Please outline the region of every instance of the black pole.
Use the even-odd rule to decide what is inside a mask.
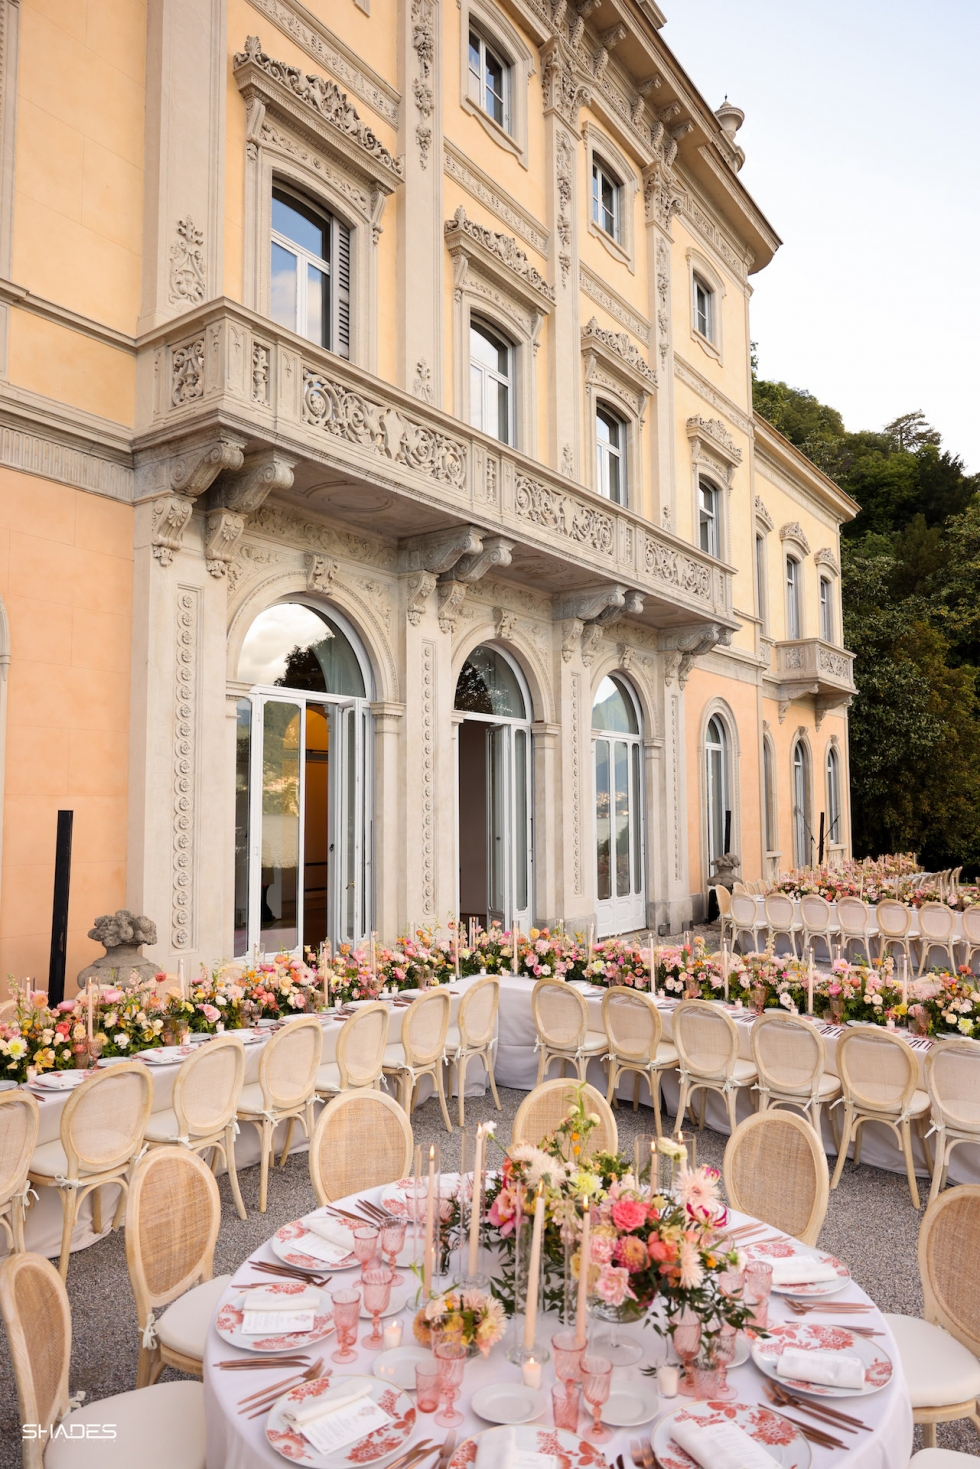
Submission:
[[[54,887],[48,987],[48,1004],[53,1007],[62,1001],[64,997],[70,880],[73,810],[58,810]]]
[[[819,832],[818,865],[822,865],[824,857],[825,835],[825,813],[822,811],[820,815]]]
[[[725,815],[725,826],[723,852],[727,854],[730,851],[731,839],[732,814],[731,810],[726,810]]]

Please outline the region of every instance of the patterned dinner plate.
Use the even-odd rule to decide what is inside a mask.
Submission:
[[[332,1332],[334,1328],[332,1309],[323,1306],[324,1298],[321,1294],[321,1308],[315,1313],[313,1330],[306,1332],[296,1332],[265,1337],[243,1334],[244,1304],[250,1292],[240,1292],[219,1309],[215,1324],[218,1333],[224,1341],[238,1348],[255,1352],[275,1352],[301,1350],[322,1340]],[[267,1289],[283,1297],[283,1310],[289,1309],[289,1296],[303,1293],[306,1287],[302,1282],[284,1281],[270,1285]]]
[[[837,1280],[779,1285],[773,1283],[772,1291],[778,1294],[805,1297],[822,1297],[831,1295],[841,1290],[851,1282],[850,1271],[846,1265],[830,1254],[800,1246],[791,1240],[765,1240],[759,1243],[745,1246],[745,1253],[749,1259],[764,1262],[796,1256],[810,1256],[834,1268],[837,1273]]]
[[[350,1269],[359,1265],[356,1255],[352,1253],[343,1258],[340,1262],[326,1262],[322,1259],[303,1253],[296,1248],[295,1242],[309,1232],[300,1219],[287,1224],[280,1228],[269,1242],[275,1255],[285,1263],[303,1269],[326,1273]]]
[[[606,1461],[599,1448],[571,1432],[542,1426],[520,1425],[503,1430],[514,1435],[516,1449],[520,1452],[532,1452],[556,1457],[562,1469],[607,1469]],[[458,1446],[449,1462],[448,1469],[466,1469],[476,1461],[479,1440],[484,1434],[466,1440]],[[487,1433],[500,1433],[500,1429],[490,1429]]]
[[[769,1326],[769,1337],[753,1342],[752,1356],[755,1363],[764,1374],[789,1390],[818,1397],[843,1397],[868,1396],[886,1387],[892,1378],[893,1364],[887,1352],[872,1339],[853,1334],[844,1326],[795,1322]],[[786,1378],[778,1375],[775,1366],[784,1349],[790,1346],[804,1350],[845,1351],[860,1358],[865,1368],[865,1386],[861,1389],[845,1388]]]
[[[397,1451],[411,1435],[416,1422],[416,1410],[411,1398],[397,1387],[374,1378],[343,1376],[338,1383],[329,1377],[302,1384],[283,1396],[272,1409],[267,1420],[266,1435],[269,1444],[283,1457],[294,1463],[310,1466],[314,1469],[344,1469],[371,1464]],[[315,1449],[298,1428],[290,1426],[281,1415],[292,1404],[303,1404],[330,1391],[331,1385],[347,1387],[356,1381],[371,1383],[370,1397],[389,1415],[389,1424],[329,1454],[324,1454]]]
[[[707,1425],[728,1422],[735,1424],[763,1447],[780,1469],[809,1469],[812,1457],[808,1443],[799,1430],[785,1418],[764,1406],[722,1402],[692,1402],[658,1422],[653,1431],[651,1442],[656,1459],[662,1469],[697,1469],[696,1462],[671,1437],[671,1426],[674,1421],[697,1420]]]

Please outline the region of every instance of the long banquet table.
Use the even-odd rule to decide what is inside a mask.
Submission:
[[[221,1340],[212,1322],[204,1359],[204,1375],[208,1469],[281,1469],[285,1461],[269,1444],[265,1435],[266,1415],[253,1419],[238,1412],[240,1399],[290,1375],[283,1368],[247,1372],[218,1370],[215,1362],[253,1355]],[[861,1316],[861,1323],[882,1333],[876,1339],[892,1359],[894,1369],[890,1384],[875,1394],[840,1402],[841,1409],[862,1419],[870,1431],[839,1435],[848,1445],[846,1452],[812,1445],[812,1469],[833,1469],[846,1461],[848,1469],[904,1469],[912,1449],[912,1419],[909,1395],[894,1342],[884,1317],[875,1311]],[[457,1445],[490,1426],[473,1412],[469,1402],[475,1390],[488,1383],[520,1383],[520,1369],[506,1360],[507,1336],[487,1357],[467,1360],[457,1407],[465,1419],[457,1431]],[[369,1323],[363,1321],[358,1335],[357,1360],[348,1366],[336,1366],[329,1360],[337,1342],[334,1334],[305,1351],[313,1358],[324,1356],[336,1382],[348,1373],[371,1375],[376,1354],[359,1343]],[[742,1404],[769,1406],[763,1392],[764,1377],[750,1360],[728,1374]],[[630,1464],[630,1439],[649,1441],[653,1422],[614,1431],[614,1437],[599,1446],[604,1460],[611,1464],[620,1452]],[[631,1327],[627,1334],[639,1338],[646,1348],[645,1360],[636,1368],[614,1370],[635,1373],[640,1366],[664,1361],[665,1347],[650,1328]],[[441,1444],[446,1434],[429,1415],[418,1414],[409,1439],[398,1452],[427,1437]],[[549,1387],[554,1383],[553,1362],[545,1364],[543,1382],[548,1401],[535,1425],[547,1429],[552,1423]],[[234,1298],[236,1283],[264,1279],[245,1263],[238,1268],[221,1304]],[[769,1319],[774,1325],[795,1319],[781,1297],[772,1294]],[[870,1298],[853,1282],[832,1299],[843,1302],[867,1302]],[[651,1419],[685,1405],[690,1400],[678,1398],[651,1403]],[[402,1314],[404,1344],[412,1344],[413,1296]],[[335,1290],[357,1283],[356,1269],[333,1274]],[[539,1325],[538,1341],[546,1341],[559,1324],[546,1316]],[[276,1258],[268,1242],[254,1251],[252,1259],[272,1261]],[[342,1208],[357,1209],[357,1197],[338,1201]],[[380,1188],[361,1195],[377,1202],[384,1191]],[[638,1380],[654,1396],[653,1380],[642,1377]],[[732,1215],[732,1223],[744,1222],[744,1216]],[[425,1460],[425,1469],[432,1469],[433,1460]],[[393,1454],[376,1465],[382,1469]],[[819,1318],[829,1325],[833,1316]]]

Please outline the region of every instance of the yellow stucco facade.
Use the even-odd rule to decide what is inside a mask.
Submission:
[[[216,960],[249,946],[395,932],[459,912],[483,919],[674,930],[702,912],[726,831],[747,878],[775,872],[849,849],[847,723],[852,658],[841,645],[839,526],[857,507],[751,410],[750,284],[780,241],[742,182],[737,109],[712,109],[663,42],[655,0],[458,0],[0,0],[0,572],[4,797],[0,902],[0,972],[44,976],[48,965],[56,812],[75,811],[67,977],[96,952],[84,933],[96,914],[126,904],[158,922],[158,960]],[[296,807],[271,826],[270,709],[288,687],[250,664],[250,627],[298,626],[311,611],[350,649],[353,685],[312,684],[298,698]],[[321,791],[310,767],[316,713],[329,726],[330,774]],[[487,684],[474,705],[459,692],[475,669]],[[469,839],[489,853],[474,875],[463,859]],[[310,852],[332,855],[314,880]]]

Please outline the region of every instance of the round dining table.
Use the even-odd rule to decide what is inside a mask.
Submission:
[[[913,1425],[909,1393],[893,1338],[886,1322],[862,1289],[848,1277],[846,1286],[824,1302],[867,1307],[858,1317],[831,1311],[797,1318],[782,1295],[770,1296],[769,1325],[776,1330],[796,1321],[844,1326],[857,1320],[871,1332],[876,1356],[890,1358],[892,1368],[884,1386],[867,1395],[833,1399],[833,1406],[859,1420],[863,1427],[839,1430],[794,1409],[792,1416],[839,1438],[847,1447],[841,1450],[798,1439],[794,1466],[805,1469],[905,1469],[912,1450]],[[289,1462],[304,1462],[294,1454],[288,1459],[271,1446],[266,1435],[267,1413],[254,1417],[240,1407],[241,1400],[288,1377],[292,1369],[226,1370],[216,1364],[255,1356],[222,1340],[212,1322],[204,1358],[208,1469],[277,1469]],[[612,1437],[597,1445],[598,1455],[555,1459],[556,1469],[615,1464],[618,1454],[632,1466],[632,1442],[650,1445],[659,1420],[691,1404],[690,1398],[658,1396],[656,1381],[641,1370],[667,1361],[666,1343],[648,1326],[631,1326],[625,1333],[641,1343],[645,1357],[634,1366],[613,1368],[613,1391],[622,1377],[645,1396],[650,1415],[646,1422],[612,1430]],[[487,1356],[467,1359],[457,1408],[464,1417],[456,1432],[456,1450],[492,1425],[473,1410],[472,1397],[482,1386],[520,1385],[521,1369],[507,1359],[506,1349],[513,1339],[513,1321],[504,1337]],[[322,1356],[336,1386],[348,1374],[372,1375],[378,1354],[360,1343],[370,1324],[362,1320],[354,1362],[340,1367],[329,1360],[338,1343],[335,1331],[304,1350],[312,1360]],[[774,1411],[765,1393],[766,1378],[750,1357],[729,1371],[729,1381],[738,1393],[734,1404],[722,1405],[723,1412],[736,1405]],[[373,1462],[373,1469],[385,1469],[420,1439],[433,1440],[433,1457],[422,1460],[417,1469],[436,1469],[435,1449],[445,1442],[448,1431],[434,1422],[434,1414],[415,1413],[410,1433],[397,1450]],[[275,1278],[252,1269],[253,1264],[278,1260],[268,1241],[237,1268],[215,1316],[241,1296],[240,1286],[249,1282],[268,1283]],[[529,1426],[541,1430],[539,1450],[555,1453],[550,1389],[555,1380],[553,1362],[546,1361],[543,1372],[542,1410]],[[745,1232],[745,1248],[755,1257],[786,1254],[792,1242],[765,1226]],[[412,1228],[399,1263],[410,1291],[402,1316],[404,1345],[415,1345],[412,1330],[417,1282],[402,1262],[412,1260]],[[334,1273],[324,1291],[322,1306],[329,1311],[329,1292],[357,1285],[359,1266]],[[336,1202],[339,1208],[356,1213],[362,1199],[378,1204],[385,1190],[379,1188]],[[560,1323],[547,1315],[539,1320],[537,1340],[546,1344]],[[733,1230],[752,1222],[732,1212],[728,1224]],[[669,1461],[683,1469],[692,1462],[680,1453]],[[351,1465],[368,1464],[353,1448],[349,1456]],[[472,1457],[467,1450],[456,1459],[455,1469]],[[582,1437],[588,1422],[583,1412],[577,1434]]]

